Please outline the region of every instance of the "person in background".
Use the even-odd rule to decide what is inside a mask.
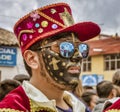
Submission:
[[[120,97],[120,87],[114,84],[113,83],[114,88],[116,91],[116,97]]]
[[[104,112],[111,112],[112,110],[113,112],[116,111],[117,112],[120,111],[120,98],[119,97],[115,98],[115,99],[109,100],[105,104],[106,105],[109,104],[109,106],[107,106],[107,108],[104,109]],[[119,88],[118,90],[120,90],[120,70],[118,70],[113,74],[112,81],[114,85],[116,85]],[[119,92],[118,93],[119,93]],[[118,95],[119,96],[119,95]]]
[[[17,74],[19,75],[15,75],[13,78],[13,79],[18,81],[22,84],[24,80],[29,81],[30,79],[31,78],[27,75],[23,74]]]
[[[83,89],[84,92],[89,90],[93,90],[95,89],[91,86],[89,85],[85,85],[84,84]]]
[[[10,92],[14,89],[18,87],[20,84],[21,83],[17,81],[12,79],[4,79],[6,80],[2,80],[0,83],[0,101]]]
[[[88,86],[86,85],[86,86],[82,86],[82,81],[81,80],[79,80],[79,83],[78,86],[76,86],[76,88],[72,92],[80,101],[83,102],[84,105],[85,107],[85,112],[91,112],[91,111],[88,105],[91,105],[86,103],[86,101],[92,100],[92,97],[88,95],[87,97],[88,97],[88,99],[87,98],[85,98],[85,95],[87,95],[87,93],[89,94],[89,93],[91,94],[94,95],[94,92],[96,96],[96,94],[94,88],[92,86]],[[86,91],[90,91],[90,92],[86,92]],[[92,91],[92,92],[91,92]],[[94,99],[94,98],[93,98]],[[84,101],[85,100],[85,101]]]
[[[0,102],[0,111],[10,111],[15,110],[13,111],[34,112],[84,112],[85,110],[84,106],[82,106],[80,102],[74,95],[69,92],[78,85],[81,71],[82,59],[87,58],[89,51],[89,46],[83,42],[88,40],[100,34],[100,27],[96,23],[90,22],[74,23],[70,6],[65,3],[56,3],[54,4],[48,5],[37,9],[31,12],[23,17],[15,24],[14,28],[14,32],[17,37],[20,44],[21,49],[25,64],[26,69],[30,76],[30,81],[24,81],[23,84],[7,95],[5,99]],[[82,55],[85,49],[86,54]],[[67,51],[67,56],[66,54]]]
[[[98,97],[96,92],[94,91],[96,90],[88,90],[84,92],[83,91],[82,97],[81,95],[82,100],[86,106],[86,108],[85,112],[92,112],[94,108],[95,107],[99,97]]]
[[[103,80],[105,81],[101,81],[101,82],[97,84],[96,88],[97,94],[99,98],[97,104],[93,110],[93,112],[102,112],[104,107],[104,104],[106,100],[111,99],[115,97],[116,97],[117,93],[116,88],[115,90],[114,85],[111,81]]]
[[[115,88],[117,92],[117,97],[120,97],[120,70],[117,70],[113,75],[112,79],[112,83],[113,83]]]
[[[114,84],[120,87],[120,70],[117,70],[113,75],[112,80],[113,84]]]
[[[113,74],[112,81],[117,92],[117,97],[120,97],[120,70],[118,70]]]

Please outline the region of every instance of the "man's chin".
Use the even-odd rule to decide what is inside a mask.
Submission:
[[[69,80],[74,80],[72,81],[77,80],[78,80],[80,76],[80,72],[76,73],[69,73],[68,71],[69,77],[73,78]]]
[[[77,86],[79,84],[76,83],[68,86],[67,86],[65,90],[70,91],[74,90]]]
[[[69,90],[73,90],[79,83],[79,81],[77,80],[73,80],[69,82],[68,87]]]
[[[71,90],[76,89],[74,88],[78,85],[79,81],[78,80],[74,80],[72,81],[67,84],[63,84],[61,85],[60,83],[59,88],[59,89],[64,90],[70,91]]]
[[[75,85],[79,83],[79,80],[76,78],[75,78],[68,83],[71,85]]]

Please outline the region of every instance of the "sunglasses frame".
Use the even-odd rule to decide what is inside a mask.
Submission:
[[[82,58],[87,58],[89,53],[89,48],[88,44],[84,43],[76,42],[64,41],[65,42],[60,42],[59,45],[59,51],[61,56],[65,58],[70,58],[74,55],[75,49],[75,43],[78,43],[80,44],[77,44],[77,48],[79,52],[82,56]],[[72,55],[71,55],[67,57],[62,55],[61,51],[60,46],[62,43],[67,43],[67,42],[73,45],[74,50],[73,51]],[[84,57],[82,54],[82,53],[79,48],[79,47],[81,44],[86,45],[88,49],[87,52],[87,56]]]
[[[53,42],[43,46],[41,46],[37,49],[40,50],[44,48],[51,47],[53,45],[58,44],[59,48],[59,53],[62,57],[67,58],[67,59],[72,57],[74,55],[75,49],[75,45],[73,44],[78,43],[79,43],[77,46],[79,52],[80,54],[81,53],[82,57],[82,58],[87,58],[89,53],[89,48],[88,44],[84,43],[76,42],[78,41],[74,42],[68,41],[65,41],[61,42]],[[60,50],[60,44],[65,42],[66,42],[67,42],[72,44],[74,48],[73,55],[72,55],[69,57],[67,57],[63,56]],[[88,50],[87,56],[85,57],[83,57],[83,56],[79,49],[79,45],[82,44],[83,44],[87,46]]]

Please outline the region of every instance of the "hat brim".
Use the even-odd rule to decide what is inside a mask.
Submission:
[[[78,37],[80,41],[85,41],[95,37],[99,35],[100,33],[100,27],[96,24],[92,22],[85,22],[81,23],[78,23],[67,28],[60,32],[65,32],[63,31],[67,32],[65,31],[70,31],[74,32],[78,34]]]
[[[85,41],[95,37],[99,35],[100,33],[100,27],[96,24],[92,22],[81,22],[83,23],[78,23],[68,27],[56,30],[55,30],[51,32],[46,34],[46,37],[51,36],[64,32],[74,32],[78,34],[78,37],[80,41]]]

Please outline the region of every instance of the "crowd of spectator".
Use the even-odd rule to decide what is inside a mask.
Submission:
[[[118,70],[118,71],[114,73],[111,81],[105,80],[102,81],[98,83],[95,87],[87,85],[86,86],[82,86],[82,82],[80,79],[78,86],[71,91],[70,92],[79,100],[83,103],[86,109],[85,108],[85,112],[102,112],[113,104],[116,100],[112,100],[115,99],[119,99],[120,95],[120,70]],[[10,92],[14,89],[16,88],[23,83],[24,80],[30,81],[28,80],[30,79],[28,75],[20,74],[19,74],[17,75],[11,79],[6,79],[1,81],[0,84],[0,100],[1,100]]]

